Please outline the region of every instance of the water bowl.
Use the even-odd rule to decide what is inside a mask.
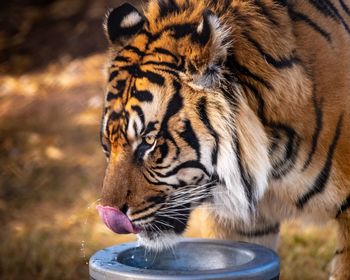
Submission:
[[[89,265],[90,279],[99,280],[139,279],[160,280],[179,280],[184,279],[188,280],[225,279],[268,280],[279,279],[279,257],[275,252],[269,249],[255,244],[207,239],[185,239],[177,244],[172,250],[168,250],[156,253],[146,250],[135,242],[122,244],[101,250],[94,254],[90,259]]]

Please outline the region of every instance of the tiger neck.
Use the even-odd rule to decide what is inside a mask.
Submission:
[[[261,126],[265,135],[259,140],[254,137],[257,141],[264,142],[266,136],[268,140],[267,146],[272,167],[271,174],[273,178],[279,178],[289,172],[294,165],[301,147],[301,135],[308,139],[310,132],[302,128],[300,124],[301,116],[306,121],[314,122],[314,116],[307,113],[315,104],[313,97],[313,86],[306,64],[299,56],[297,44],[293,31],[293,25],[288,15],[287,8],[274,4],[273,9],[266,4],[266,9],[240,1],[233,1],[230,8],[222,17],[223,22],[234,27],[232,31],[232,46],[226,61],[226,66],[230,73],[230,83],[236,83],[240,89],[241,96],[238,107],[239,115],[249,115],[253,112],[256,117],[249,119],[259,123],[249,126]],[[237,128],[245,131],[237,132],[242,135],[246,133],[246,125]],[[236,98],[233,94],[231,98]]]

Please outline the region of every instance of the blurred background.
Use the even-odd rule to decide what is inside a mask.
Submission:
[[[87,261],[93,252],[104,247],[134,239],[131,235],[124,236],[110,233],[100,221],[95,210],[105,167],[105,160],[99,144],[98,134],[105,80],[103,75],[107,46],[102,27],[103,18],[107,9],[120,5],[122,1],[114,0],[14,0],[0,2],[0,215],[0,279],[88,279]],[[279,252],[282,259],[282,279],[327,279],[327,272],[335,247],[336,236],[331,223],[322,230],[313,226],[305,226],[296,221],[283,225]],[[202,215],[198,210],[193,217],[187,236],[201,236]],[[128,1],[140,6],[140,1]]]

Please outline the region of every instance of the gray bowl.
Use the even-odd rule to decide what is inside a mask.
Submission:
[[[131,243],[125,243],[120,245],[107,248],[97,252],[91,257],[89,262],[90,278],[97,280],[141,279],[164,280],[185,279],[190,280],[199,279],[203,280],[208,279],[234,279],[265,280],[278,279],[279,275],[279,258],[276,253],[269,249],[258,245],[247,243],[207,239],[186,239],[176,245],[176,247],[172,250],[155,253],[146,250],[135,242]]]

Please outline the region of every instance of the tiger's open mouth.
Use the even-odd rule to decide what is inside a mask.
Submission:
[[[118,209],[113,207],[99,205],[96,207],[101,218],[105,225],[111,230],[116,233],[120,234],[133,233],[138,234],[141,230],[141,228],[134,225],[124,213]]]
[[[107,227],[114,232],[120,234],[126,234],[131,233],[138,234],[138,237],[140,244],[152,250],[161,250],[172,246],[177,242],[178,238],[185,230],[190,213],[190,207],[183,208],[181,212],[180,209],[171,216],[162,216],[162,212],[154,214],[151,221],[145,222],[132,222],[126,214],[114,207],[98,205],[97,209],[102,220]]]

